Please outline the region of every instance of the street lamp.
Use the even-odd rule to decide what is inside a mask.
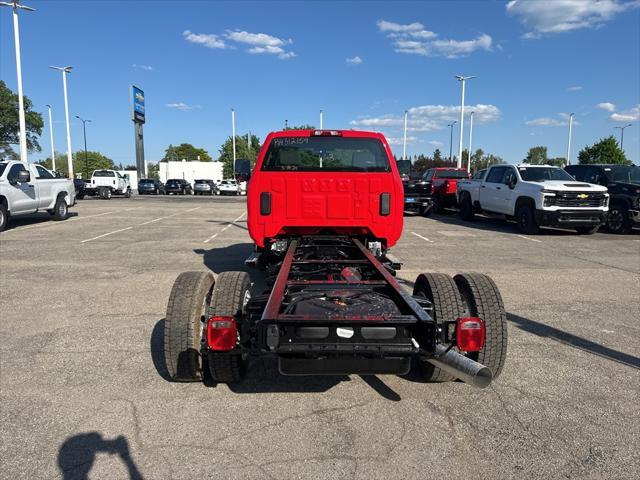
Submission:
[[[85,178],[88,178],[88,167],[87,152],[86,131],[86,124],[87,122],[91,122],[91,120],[87,119],[86,120],[81,117],[77,115],[75,117],[81,120],[83,124],[84,146],[84,156]]]
[[[471,110],[470,117],[470,126],[469,141],[468,160],[467,171],[470,172],[471,162],[472,148],[472,144],[473,122],[473,117],[475,112]]]
[[[406,154],[407,134],[407,120],[408,112],[409,111],[405,110],[404,115],[404,125],[403,146],[403,155],[402,159],[406,161]]]
[[[620,149],[623,151],[624,130],[625,129],[633,124],[630,123],[624,126],[617,126],[613,128],[620,129],[621,131],[621,136],[620,145]]]
[[[48,109],[49,126],[50,132],[51,153],[52,159],[52,169],[55,173],[56,170],[54,141],[53,128],[52,122],[51,105],[45,105]]]
[[[452,160],[452,141],[453,131],[453,127],[457,122],[458,121],[454,121],[446,126],[450,127],[450,149],[449,162],[453,161]]]
[[[575,113],[571,113],[569,116],[569,129],[568,136],[567,157],[567,165],[570,165],[571,163],[570,157],[571,151],[572,128],[574,114]]]
[[[18,97],[19,109],[19,119],[20,135],[19,139],[20,145],[20,158],[22,162],[28,163],[27,151],[26,132],[26,126],[22,82],[22,74],[20,48],[20,42],[18,14],[18,9],[29,11],[34,11],[33,8],[19,4],[19,0],[13,0],[10,2],[0,2],[0,6],[12,7],[13,11],[14,38],[16,59]]]
[[[465,87],[465,82],[470,79],[477,78],[477,76],[468,76],[456,75],[455,78],[461,82],[461,99],[460,122],[460,130],[459,149],[457,163],[457,167],[461,169],[462,161],[463,132],[464,128],[464,109]]]
[[[48,67],[55,70],[61,71],[63,80],[64,101],[65,109],[66,130],[67,136],[67,151],[68,171],[68,175],[70,179],[74,179],[73,170],[72,156],[71,143],[70,130],[69,115],[68,105],[67,82],[66,75],[72,70],[72,66],[59,67],[53,66]]]
[[[232,178],[235,178],[236,158],[236,143],[235,122],[235,110],[231,108],[232,128],[232,138],[233,160],[233,165]]]

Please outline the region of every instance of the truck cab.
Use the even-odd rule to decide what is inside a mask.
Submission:
[[[561,168],[547,165],[494,165],[489,168],[483,178],[467,180],[458,182],[457,194],[462,218],[466,220],[472,220],[475,213],[484,212],[503,215],[516,220],[521,231],[528,234],[538,233],[540,226],[555,226],[573,228],[579,233],[589,234],[594,233],[606,220],[608,210],[609,196],[607,189],[601,186],[577,181]]]

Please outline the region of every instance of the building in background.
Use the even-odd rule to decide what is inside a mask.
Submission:
[[[223,163],[215,161],[211,162],[189,161],[171,161],[167,162],[159,162],[159,175],[160,179],[164,184],[169,179],[184,179],[192,183],[197,179],[205,179],[217,181],[223,179]]]

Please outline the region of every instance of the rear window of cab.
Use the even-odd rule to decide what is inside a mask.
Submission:
[[[261,170],[268,171],[364,172],[390,172],[391,170],[388,157],[380,140],[373,138],[317,137],[295,137],[277,137],[272,139],[264,159]]]

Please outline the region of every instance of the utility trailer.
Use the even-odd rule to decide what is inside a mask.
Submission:
[[[506,315],[499,291],[490,277],[476,273],[449,275],[427,272],[416,277],[411,295],[394,278],[401,263],[389,253],[389,246],[396,242],[402,227],[402,186],[389,149],[383,135],[356,131],[302,131],[270,133],[260,154],[249,192],[249,229],[257,249],[244,263],[265,270],[267,290],[253,292],[247,271],[223,272],[215,277],[209,272],[185,272],[178,277],[170,296],[165,323],[165,360],[170,377],[177,381],[209,380],[226,383],[241,381],[250,357],[275,356],[283,375],[404,374],[417,365],[427,381],[448,381],[457,378],[483,389],[502,372],[507,346]],[[354,218],[331,218],[331,201],[338,197],[344,203],[352,200],[368,213],[368,219],[354,211]],[[274,165],[271,144],[286,148],[282,170],[269,170]],[[379,149],[383,159],[361,154],[368,148]],[[343,159],[325,172],[329,157],[335,161],[338,156]],[[367,142],[335,141],[344,138],[372,140]],[[356,167],[356,157],[373,167]],[[284,178],[287,188],[282,189],[278,178]],[[306,205],[315,216],[304,215]],[[331,136],[335,142],[320,140]]]

